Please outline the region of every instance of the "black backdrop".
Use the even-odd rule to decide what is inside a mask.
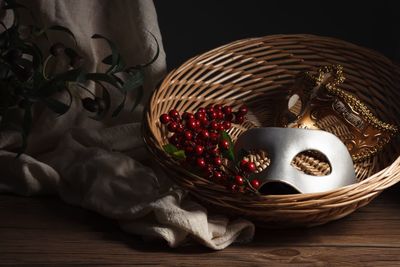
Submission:
[[[308,33],[335,37],[377,50],[394,60],[400,60],[400,1],[394,0],[367,1],[355,0],[340,1],[312,0],[235,0],[154,0],[157,12],[169,69],[177,67],[187,59],[195,55],[237,39],[283,33]]]

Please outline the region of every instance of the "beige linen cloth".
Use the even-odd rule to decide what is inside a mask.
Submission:
[[[32,196],[42,194],[55,194],[68,203],[81,206],[117,220],[122,229],[129,233],[140,235],[147,239],[164,239],[172,248],[191,241],[196,241],[212,249],[222,249],[234,242],[249,242],[254,234],[254,226],[251,222],[241,219],[230,220],[224,216],[209,215],[204,207],[191,200],[185,191],[174,185],[151,159],[145,148],[141,135],[140,122],[143,104],[133,113],[127,109],[116,119],[109,118],[100,123],[88,118],[88,113],[83,110],[77,94],[73,105],[66,115],[58,117],[49,110],[38,108],[34,114],[34,124],[27,152],[17,159],[8,149],[20,142],[20,135],[10,132],[0,132],[0,192],[10,192],[26,196]],[[165,70],[165,56],[162,47],[155,9],[152,0],[41,0],[29,1],[21,1],[33,10],[40,23],[49,26],[55,24],[63,25],[75,32],[82,54],[89,59],[85,64],[91,71],[102,70],[101,60],[110,53],[104,41],[89,39],[95,32],[108,37],[117,44],[122,55],[130,66],[150,61],[155,52],[155,44],[149,32],[153,33],[160,42],[161,52],[158,60],[145,71],[145,102],[156,83],[163,77]],[[112,96],[114,103],[119,103],[121,96],[115,92]],[[50,40],[59,39],[61,35],[52,34]],[[8,12],[2,19],[11,20]],[[81,93],[81,97],[89,96]]]

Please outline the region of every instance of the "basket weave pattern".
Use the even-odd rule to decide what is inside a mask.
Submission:
[[[382,191],[400,180],[399,139],[395,138],[386,148],[372,159],[355,165],[359,183],[324,193],[310,194],[278,195],[259,196],[231,193],[222,186],[189,172],[182,168],[163,151],[162,146],[167,143],[167,134],[159,122],[159,116],[173,108],[183,111],[192,111],[209,104],[225,104],[237,107],[244,103],[249,107],[248,121],[241,125],[234,125],[229,133],[234,140],[246,129],[259,126],[272,126],[278,110],[274,110],[274,101],[285,97],[296,75],[302,71],[312,71],[323,65],[339,64],[343,66],[346,79],[341,88],[355,95],[361,100],[382,120],[400,125],[400,106],[396,103],[400,97],[400,69],[386,58],[372,51],[337,39],[308,35],[274,35],[261,38],[255,38],[237,41],[218,48],[189,60],[180,67],[169,74],[151,97],[143,128],[145,140],[151,152],[177,183],[190,191],[195,197],[209,205],[223,211],[248,217],[268,227],[297,226],[304,225],[309,226],[322,224],[342,217],[367,204]],[[326,164],[311,157],[304,156],[295,160],[296,167],[306,166],[311,172],[322,173],[326,172]]]

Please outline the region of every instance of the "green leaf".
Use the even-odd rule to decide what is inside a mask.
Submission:
[[[15,61],[14,63],[24,68],[28,68],[32,67],[32,62],[24,58],[20,58],[16,60]]]
[[[96,83],[101,86],[102,90],[102,99],[103,99],[105,103],[105,107],[104,110],[103,110],[95,116],[89,117],[95,120],[101,120],[105,117],[108,112],[110,108],[111,102],[111,98],[109,93],[105,86],[102,83],[98,82]]]
[[[130,91],[142,85],[144,81],[144,77],[143,72],[142,70],[136,70],[138,71],[130,72],[128,77],[125,81],[122,88],[122,91]]]
[[[228,150],[223,151],[223,153],[222,153],[224,157],[232,161],[236,160],[235,159],[234,154],[232,149],[228,149]]]
[[[71,59],[74,58],[78,56],[78,54],[74,49],[67,47],[64,49],[64,53]]]
[[[95,34],[91,37],[94,39],[101,39],[105,40],[108,44],[110,48],[112,53],[111,56],[111,63],[109,69],[105,72],[108,73],[112,73],[116,71],[114,69],[119,65],[120,61],[120,55],[115,44],[109,39],[99,34]]]
[[[185,159],[186,157],[184,150],[177,150],[179,149],[175,146],[171,144],[167,144],[163,146],[164,151],[165,151],[169,154],[176,159],[181,160],[181,159]]]
[[[48,27],[48,30],[59,31],[66,33],[71,36],[74,41],[76,47],[77,45],[77,41],[75,37],[75,36],[72,31],[65,27],[58,25],[55,25]]]
[[[7,26],[1,21],[0,22],[0,27],[1,25],[4,29],[4,33],[7,34],[9,33],[7,32],[8,30]]]
[[[37,27],[38,26],[32,25],[30,26],[31,30],[31,35],[35,37],[39,37],[43,35],[48,42],[49,40],[49,39],[46,32],[46,29]]]
[[[121,102],[113,112],[112,115],[112,117],[115,117],[119,115],[119,114],[122,110],[125,104],[126,100],[127,93],[125,91],[123,98],[122,102]]]
[[[83,74],[81,69],[73,69],[66,72],[60,74],[54,77],[53,81],[70,81],[72,82],[79,81]]]
[[[226,150],[222,150],[224,151],[222,153],[224,157],[232,161],[235,161],[234,150],[233,145],[234,147],[232,140],[230,136],[226,131],[222,131],[220,137],[221,140],[227,140],[229,143],[229,148]]]
[[[69,88],[68,87],[67,85],[66,90],[66,91],[69,97],[69,103],[65,105],[69,106],[68,107],[68,110],[71,106],[73,101],[73,96]]]
[[[159,55],[160,51],[159,43],[158,42],[155,36],[150,32],[155,41],[157,46],[155,55],[154,56],[150,61],[144,64],[131,67],[127,68],[127,72],[128,71],[140,70],[150,65],[155,62]]]
[[[124,83],[124,82],[121,78],[114,74],[108,74],[111,76],[121,85],[125,84]]]
[[[184,150],[179,150],[173,153],[172,154],[172,155],[175,159],[180,160],[185,159],[186,157]]]
[[[0,60],[0,66],[1,78],[2,76],[1,82],[5,82],[7,77],[9,77],[11,71],[12,73],[13,71],[13,69],[11,65],[6,62]]]
[[[21,133],[22,137],[22,144],[20,148],[17,150],[19,150],[17,156],[18,157],[26,150],[28,138],[31,129],[32,123],[32,117],[31,108],[31,104],[29,104],[24,107],[24,115],[22,125],[22,129]]]
[[[118,61],[117,67],[116,65],[109,73],[116,73],[122,71],[125,67],[125,63],[122,58],[123,57],[119,56]],[[102,64],[103,63],[107,65],[112,65],[112,55],[110,55],[106,57],[102,60]]]
[[[54,112],[61,115],[65,113],[69,110],[69,106],[55,99],[51,98],[45,98],[41,101],[44,102],[46,106]]]
[[[103,59],[102,62],[104,64],[108,65],[112,65],[112,55],[109,55]]]
[[[98,81],[102,81],[110,84],[118,89],[121,89],[120,85],[114,77],[107,74],[101,73],[88,73],[84,76],[87,80],[91,80],[96,82]]]
[[[31,59],[33,66],[34,69],[39,69],[40,72],[41,70],[42,63],[43,61],[43,57],[42,53],[40,49],[36,44],[27,42],[20,42],[22,43],[17,43],[15,47],[16,48],[20,49],[24,54],[27,54],[32,56],[32,59]]]
[[[178,148],[172,144],[167,144],[163,146],[164,151],[168,153],[168,154],[172,154],[178,151]]]
[[[40,88],[39,89],[38,95],[44,97],[48,96],[57,91],[66,87],[65,81],[66,82],[76,82],[84,80],[84,74],[81,69],[73,69],[66,72],[56,75],[52,80],[48,81]]]
[[[120,56],[119,55],[118,62],[117,66],[111,70],[110,71],[109,73],[117,73],[122,71],[123,70],[124,70],[126,64],[125,63],[122,57]]]

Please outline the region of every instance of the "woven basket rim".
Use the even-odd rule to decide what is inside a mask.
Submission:
[[[179,73],[182,66],[187,65],[192,61],[200,57],[203,57],[216,51],[229,47],[253,40],[259,40],[280,39],[297,38],[301,39],[308,38],[313,38],[321,40],[338,42],[346,45],[368,53],[373,55],[383,61],[387,64],[391,64],[400,74],[400,65],[391,59],[387,57],[382,53],[371,48],[366,47],[344,40],[334,37],[322,35],[318,35],[306,33],[298,33],[294,34],[274,34],[261,36],[257,36],[239,39],[219,46],[210,50],[202,52],[198,55],[191,57],[169,72],[168,75],[174,72]],[[167,76],[162,80],[165,81]]]

